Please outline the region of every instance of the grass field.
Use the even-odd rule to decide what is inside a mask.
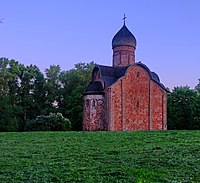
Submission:
[[[18,133],[0,133],[0,183],[7,182],[11,183],[22,182],[88,182],[200,182],[200,131],[135,131],[133,132],[40,132]]]

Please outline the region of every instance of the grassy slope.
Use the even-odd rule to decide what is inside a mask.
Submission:
[[[142,131],[138,132],[43,132],[21,133],[0,133],[0,182],[173,182],[200,182],[200,131]]]

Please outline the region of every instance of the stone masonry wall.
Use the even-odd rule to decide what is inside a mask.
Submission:
[[[105,117],[104,108],[104,96],[102,95],[85,95],[84,97],[83,122],[83,130],[89,131],[104,130]]]

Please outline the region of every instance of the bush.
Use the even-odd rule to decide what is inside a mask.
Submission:
[[[70,123],[69,119],[63,117],[61,113],[50,113],[49,116],[42,115],[38,116],[37,116],[35,120],[32,120],[26,124],[28,125],[26,126],[25,131],[65,131],[70,130],[71,126],[71,121]]]

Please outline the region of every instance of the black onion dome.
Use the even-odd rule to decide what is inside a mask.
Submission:
[[[129,46],[136,47],[136,39],[132,33],[130,32],[126,26],[127,25],[123,25],[123,26],[115,35],[112,40],[112,48],[114,48],[120,46]]]

